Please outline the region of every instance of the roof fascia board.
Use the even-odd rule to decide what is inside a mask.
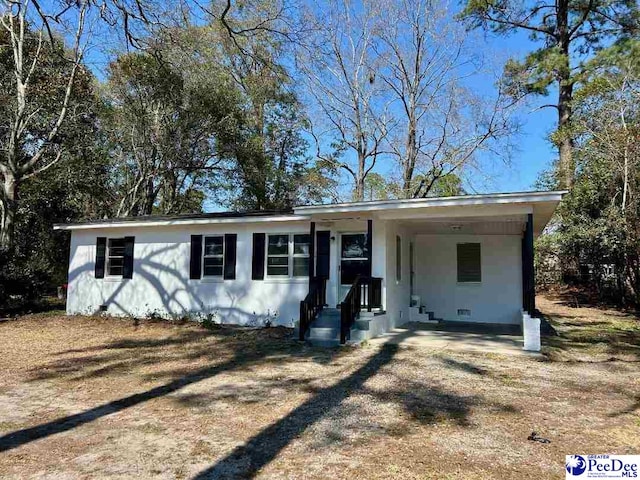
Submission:
[[[78,230],[99,229],[122,228],[136,228],[145,227],[168,226],[203,225],[230,224],[265,223],[266,222],[284,222],[307,221],[312,217],[308,215],[284,215],[282,216],[272,216],[258,217],[252,216],[244,217],[222,218],[211,218],[167,220],[149,221],[132,221],[114,222],[75,224],[57,224],[53,226],[54,230]]]
[[[372,211],[422,208],[427,207],[448,206],[486,205],[497,204],[551,202],[559,202],[567,191],[556,191],[552,192],[535,192],[514,194],[510,193],[500,194],[464,196],[395,200],[388,200],[373,202],[350,203],[329,205],[305,206],[293,208],[295,213],[306,214],[329,213],[366,212]]]

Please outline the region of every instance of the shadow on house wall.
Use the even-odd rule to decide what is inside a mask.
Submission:
[[[95,262],[87,261],[69,271],[69,313],[97,314],[104,305],[111,314],[139,317],[157,315],[164,317],[214,315],[218,322],[245,325],[262,324],[268,319],[273,323],[292,326],[298,317],[299,302],[306,294],[309,285],[305,282],[269,283],[247,279],[249,272],[244,272],[235,279],[214,281],[189,279],[188,266],[179,243],[175,243],[135,257],[133,279],[96,279],[93,274]]]

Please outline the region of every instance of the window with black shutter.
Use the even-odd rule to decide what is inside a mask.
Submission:
[[[106,268],[108,276],[123,276],[125,254],[125,238],[108,238],[107,249]]]
[[[457,281],[460,283],[476,283],[481,282],[481,247],[480,243],[459,243],[457,246]]]

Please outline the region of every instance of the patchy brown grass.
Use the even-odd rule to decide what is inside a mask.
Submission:
[[[637,453],[640,448],[640,391],[638,363],[617,361],[595,363],[557,362],[526,357],[455,353],[391,345],[380,348],[315,349],[296,343],[287,329],[250,330],[226,327],[209,331],[196,326],[96,318],[35,315],[0,324],[0,478],[234,478],[455,479],[562,478],[566,453]],[[551,441],[550,445],[526,440],[533,429]],[[573,348],[568,338],[563,348]]]
[[[546,338],[545,353],[552,359],[562,361],[572,361],[595,362],[617,360],[633,362],[640,362],[640,317],[633,313],[618,310],[608,307],[590,307],[576,301],[576,296],[562,291],[554,294],[538,297],[538,308],[545,313],[558,335]]]

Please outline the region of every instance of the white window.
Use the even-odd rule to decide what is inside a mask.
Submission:
[[[294,277],[307,277],[309,273],[310,234],[270,234],[268,236],[267,253],[267,276],[272,277],[281,277],[285,278]]]
[[[107,245],[107,276],[122,276],[124,268],[124,257],[125,243],[124,238],[109,238]]]
[[[209,236],[204,238],[203,270],[203,276],[207,277],[222,277],[224,269],[224,236]]]
[[[293,277],[309,277],[309,264],[310,242],[310,235],[306,234],[295,234],[293,237]]]

